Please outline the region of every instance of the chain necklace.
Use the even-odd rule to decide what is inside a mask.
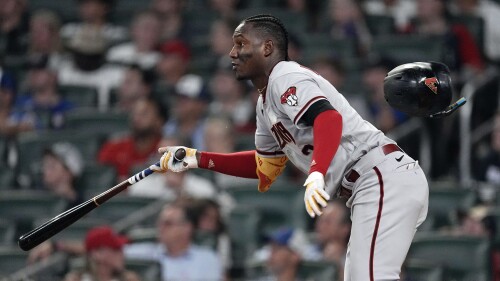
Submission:
[[[267,86],[268,85],[264,86],[263,88],[259,89],[257,89],[260,95],[262,95],[265,90],[266,90]]]

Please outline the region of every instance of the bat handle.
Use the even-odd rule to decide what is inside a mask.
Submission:
[[[151,166],[139,172],[132,176],[127,180],[131,185],[136,183],[141,180],[155,172],[151,169]],[[158,167],[160,167],[160,162],[158,162],[152,165],[152,166],[154,165]]]

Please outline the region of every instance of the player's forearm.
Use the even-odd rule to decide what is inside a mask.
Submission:
[[[255,151],[253,150],[251,151],[247,151],[232,153],[222,153],[202,152],[198,152],[197,155],[199,168],[207,169],[225,174],[230,175],[247,178],[253,178],[258,179],[256,171],[257,167],[255,159]]]
[[[317,171],[325,175],[336,152],[340,143],[342,132],[342,116],[335,110],[329,110],[321,113],[314,119],[313,130],[314,139],[313,143],[314,147],[311,167],[309,173]]]

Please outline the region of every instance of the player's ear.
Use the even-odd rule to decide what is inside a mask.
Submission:
[[[266,40],[263,45],[264,51],[264,56],[267,57],[271,55],[274,51],[274,44],[272,40]]]

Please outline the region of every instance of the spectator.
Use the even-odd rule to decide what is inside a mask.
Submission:
[[[336,40],[353,40],[356,45],[358,55],[366,55],[366,54],[370,47],[371,41],[371,36],[365,21],[362,10],[358,1],[348,0],[330,0],[329,3],[327,32]]]
[[[84,30],[91,30],[109,42],[115,44],[119,42],[123,42],[126,38],[127,33],[125,28],[113,25],[114,24],[109,23],[107,18],[112,8],[114,0],[77,0],[79,16],[81,21],[77,22],[68,23],[64,25],[61,30],[61,36],[63,40],[67,42],[82,32],[87,32]]]
[[[83,198],[81,193],[76,184],[83,171],[84,163],[80,151],[72,144],[64,142],[54,143],[51,147],[45,149],[42,161],[42,176],[43,188],[52,192],[65,200],[66,204],[65,209],[69,209],[83,202]]]
[[[466,15],[479,17],[484,20],[484,52],[489,59],[500,63],[500,32],[498,28],[500,25],[500,6],[498,2],[487,0],[455,0],[455,2],[459,15]],[[483,42],[475,42],[483,44]]]
[[[18,97],[15,104],[15,108],[10,119],[15,124],[30,124],[32,129],[38,130],[59,129],[64,126],[64,115],[75,108],[75,105],[63,98],[59,92],[57,74],[52,70],[46,67],[47,62],[45,58],[41,60],[33,62],[28,73],[26,82],[27,94]]]
[[[211,199],[201,199],[194,202],[195,208],[197,213],[195,238],[197,238],[197,242],[206,245],[210,246],[217,251],[218,255],[221,259],[223,267],[227,275],[231,266],[231,243],[229,235],[228,235],[219,203]]]
[[[161,29],[160,21],[153,12],[144,12],[136,14],[131,26],[131,33],[132,41],[130,42],[121,44],[111,48],[107,54],[107,58],[108,62],[127,65],[138,64],[141,68],[146,69],[154,68],[160,59],[160,55],[157,50],[159,43],[159,37]]]
[[[162,55],[156,69],[159,76],[160,82],[170,89],[174,88],[176,83],[186,74],[188,69],[191,57],[190,51],[187,45],[183,41],[177,40],[172,41],[168,41],[161,45],[160,48]]]
[[[207,150],[219,153],[231,153],[236,151],[235,136],[236,134],[232,124],[229,119],[222,117],[211,117],[206,120],[204,131],[204,144]],[[228,175],[221,173],[214,173],[214,180],[218,188],[223,189],[227,189],[235,186],[246,185],[255,185],[256,181],[253,179],[249,179]],[[253,135],[249,136],[253,139]],[[251,145],[253,146],[253,141]]]
[[[268,251],[269,255],[265,260],[265,266],[268,271],[267,275],[256,278],[256,281],[263,281],[274,280],[278,281],[301,280],[298,276],[298,270],[301,263],[304,259],[303,255],[308,251],[308,246],[310,245],[304,233],[300,229],[282,228],[272,233],[269,237],[269,242],[264,249]]]
[[[115,139],[110,140],[103,144],[98,155],[98,161],[103,164],[111,165],[115,167],[117,172],[119,181],[123,181],[132,174],[131,168],[137,165],[142,165],[151,164],[153,157],[156,158],[157,150],[161,137],[163,123],[167,120],[166,112],[160,104],[150,98],[143,98],[135,103],[132,109],[130,119],[130,135]]]
[[[177,202],[165,206],[159,215],[157,223],[158,237],[158,243],[135,243],[128,245],[125,249],[125,254],[127,258],[131,258],[149,260],[156,260],[160,262],[162,266],[162,280],[166,281],[175,280],[198,281],[196,280],[213,281],[218,281],[223,279],[222,265],[220,259],[214,251],[210,249],[198,246],[193,244],[193,237],[195,230],[195,212],[181,203]]]
[[[237,15],[238,6],[239,4],[239,0],[211,0],[209,1],[210,7],[215,13],[216,13],[219,18],[228,19],[235,19]]]
[[[59,34],[61,23],[59,17],[53,12],[49,10],[38,10],[32,15],[30,23],[29,40],[29,49],[28,53],[29,57],[48,57],[48,67],[57,71],[57,70],[66,59],[62,51],[62,46]]]
[[[25,54],[27,50],[27,41],[29,26],[29,15],[27,11],[27,0],[3,0],[0,6],[0,36],[5,38],[5,46],[0,46],[0,54],[6,55],[6,57],[13,56],[16,58]]]
[[[446,5],[445,0],[417,0],[417,16],[407,28],[407,33],[421,34],[431,36],[441,37],[444,41],[443,43],[445,55],[443,61],[450,69],[456,75],[455,84],[459,84],[483,72],[485,66],[479,49],[477,44],[472,36],[465,26],[450,22],[449,12]]]
[[[73,36],[68,44],[72,59],[60,67],[59,72],[59,80],[62,85],[73,85],[97,88],[98,94],[98,106],[101,110],[105,110],[109,108],[109,100],[110,90],[120,84],[123,78],[123,69],[119,67],[106,64],[105,59],[106,52],[110,42],[100,33],[98,29],[82,28],[78,33]]]
[[[139,281],[140,279],[137,273],[130,271],[125,268],[125,260],[123,252],[124,245],[128,243],[128,239],[115,233],[110,227],[105,226],[101,226],[90,229],[87,234],[85,240],[85,253],[87,264],[86,269],[81,271],[75,270],[68,273],[65,277],[64,281]]]
[[[328,260],[334,263],[339,273],[338,280],[344,280],[343,273],[344,266],[351,226],[350,215],[349,209],[345,206],[345,202],[339,199],[331,201],[325,209],[323,215],[317,218],[315,225],[315,232],[318,245],[319,255],[320,259]]]
[[[203,135],[205,123],[206,113],[210,99],[207,87],[200,76],[192,74],[187,74],[181,78],[175,87],[176,96],[171,119],[164,125],[164,137],[175,137],[179,139],[181,143],[188,143],[198,149],[204,149],[204,144]]]
[[[388,16],[394,18],[397,31],[398,30],[404,30],[410,22],[411,19],[415,16],[416,12],[416,1],[412,0],[382,0],[384,1],[376,0],[364,0],[363,3],[363,7],[367,14],[370,15]]]
[[[221,67],[220,66],[213,76],[210,82],[210,89],[212,94],[213,100],[210,104],[209,111],[211,115],[222,116],[226,116],[231,119],[232,122],[236,131],[243,131],[254,123],[253,115],[255,111],[254,105],[247,91],[248,89],[246,82],[235,80],[233,72],[230,65]]]
[[[14,105],[17,94],[17,87],[16,82],[13,75],[9,73],[2,71],[0,79],[0,136],[10,137],[14,136],[18,133],[32,130],[32,125],[26,121],[18,122],[14,122],[10,119],[13,112]]]
[[[384,79],[387,73],[397,65],[392,60],[385,58],[374,57],[369,59],[363,71],[363,84],[366,88],[367,92],[366,102],[367,100],[367,108],[370,115],[365,117],[385,134],[407,120],[408,117],[404,114],[391,108],[385,100],[384,93]]]
[[[125,70],[124,77],[116,92],[116,102],[115,107],[120,110],[124,112],[131,112],[134,105],[137,101],[144,98],[152,97],[152,91],[153,85],[155,81],[155,76],[152,70],[142,70],[138,65],[133,65]]]
[[[161,21],[161,28],[162,28],[160,37],[161,41],[180,40],[187,42],[189,42],[190,38],[190,28],[184,17],[185,11],[185,7],[186,1],[180,0],[151,0],[150,4],[150,8],[158,17]]]

